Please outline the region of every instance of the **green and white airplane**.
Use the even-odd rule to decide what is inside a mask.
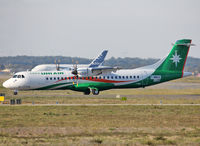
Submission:
[[[91,93],[95,95],[98,95],[100,91],[112,89],[131,88],[137,88],[149,86],[161,83],[180,78],[192,75],[192,73],[188,72],[184,72],[184,67],[186,62],[189,49],[193,44],[191,44],[191,40],[187,39],[177,40],[170,53],[165,57],[156,63],[152,65],[142,67],[134,69],[128,69],[108,68],[110,67],[102,68],[93,68],[89,70],[88,69],[79,71],[76,75],[69,71],[50,71],[34,72],[30,71],[24,72],[20,72],[16,73],[13,77],[3,83],[3,87],[15,90],[15,95],[18,90],[65,90],[67,89],[82,92],[87,95]]]

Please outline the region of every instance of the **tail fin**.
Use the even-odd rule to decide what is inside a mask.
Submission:
[[[89,66],[90,68],[97,67],[103,63],[108,51],[109,50],[104,50],[98,57],[93,60]]]
[[[187,39],[183,39],[181,40],[176,41],[176,42],[173,47],[171,51],[167,57],[166,56],[165,60],[162,60],[162,61],[156,70],[159,71],[168,71],[181,72],[183,73],[184,68],[187,58],[187,54],[188,56],[189,49],[191,45],[191,40]]]

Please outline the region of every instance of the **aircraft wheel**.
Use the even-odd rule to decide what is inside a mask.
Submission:
[[[16,95],[18,94],[18,91],[16,90],[14,90],[13,94]]]
[[[99,90],[95,89],[92,89],[92,94],[94,95],[98,95],[99,94]]]
[[[84,92],[84,95],[89,95],[90,94],[90,90],[88,90]]]

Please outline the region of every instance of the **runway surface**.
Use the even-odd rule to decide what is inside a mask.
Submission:
[[[0,106],[200,106],[200,104],[17,104],[13,105],[7,104],[0,104]]]

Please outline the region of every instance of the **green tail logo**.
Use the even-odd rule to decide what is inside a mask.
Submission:
[[[188,51],[189,53],[189,48],[191,44],[191,40],[187,39],[182,39],[184,40],[180,40],[176,41],[176,42],[173,47],[171,51],[167,57],[164,61],[157,69],[157,70],[162,71],[169,71],[182,72],[184,69],[185,63],[187,59]]]

